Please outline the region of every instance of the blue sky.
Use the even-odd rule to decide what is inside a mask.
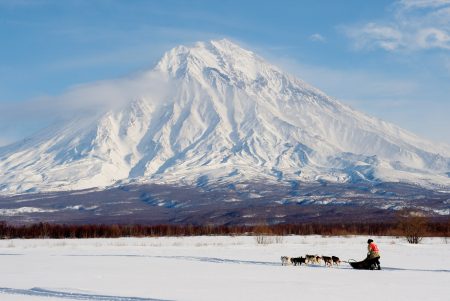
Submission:
[[[425,138],[450,144],[450,19],[450,0],[368,1],[322,1],[318,0],[290,1],[93,1],[0,0],[0,146],[23,138],[53,121],[56,113],[49,114],[45,104],[37,102],[42,97],[58,95],[78,84],[126,76],[152,67],[165,51],[179,44],[188,44],[202,40],[228,38],[252,50],[283,69],[294,74],[339,100],[369,114],[397,124]]]

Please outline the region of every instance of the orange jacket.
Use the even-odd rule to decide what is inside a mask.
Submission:
[[[369,258],[373,258],[380,257],[379,252],[378,246],[373,242],[368,245],[368,256]]]

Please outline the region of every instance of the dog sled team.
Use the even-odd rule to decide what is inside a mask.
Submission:
[[[291,265],[295,265],[295,266],[303,264],[307,265],[310,264],[321,264],[322,262],[327,266],[339,265],[341,262],[338,256],[329,256],[309,255],[305,255],[305,257],[295,257],[281,256],[281,261],[283,266]]]
[[[333,265],[340,266],[341,260],[336,256],[329,256],[309,255],[305,255],[305,257],[297,257],[281,256],[281,262],[283,266],[292,265],[296,266],[304,264],[306,265],[313,264],[322,264],[322,261],[325,266],[332,267]],[[360,269],[381,270],[380,261],[379,263],[380,255],[379,250],[377,246],[372,239],[367,240],[368,246],[368,250],[367,257],[362,261],[358,262],[354,260],[344,261],[341,262],[348,262],[352,267],[356,269]]]

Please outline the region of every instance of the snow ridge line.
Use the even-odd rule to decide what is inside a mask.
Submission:
[[[5,294],[21,295],[32,296],[36,296],[54,298],[54,297],[63,299],[82,300],[107,301],[169,301],[169,300],[149,298],[135,297],[131,297],[111,296],[105,295],[85,294],[65,292],[49,290],[35,287],[37,288],[26,289],[0,288],[0,293]]]

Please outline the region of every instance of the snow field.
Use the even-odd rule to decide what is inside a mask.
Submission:
[[[365,256],[367,236],[335,237],[307,236],[294,236],[284,237],[281,243],[258,245],[254,237],[241,237],[206,236],[194,237],[96,239],[36,240],[0,240],[0,300],[110,300],[114,301],[133,300],[349,300],[445,300],[449,294],[450,272],[450,246],[444,238],[428,238],[418,245],[409,245],[402,238],[386,237],[373,237],[380,247],[382,271],[356,271],[344,262],[339,267],[327,268],[320,266],[281,266],[280,256],[303,256],[307,254],[334,255],[346,260],[351,258],[359,260]]]

